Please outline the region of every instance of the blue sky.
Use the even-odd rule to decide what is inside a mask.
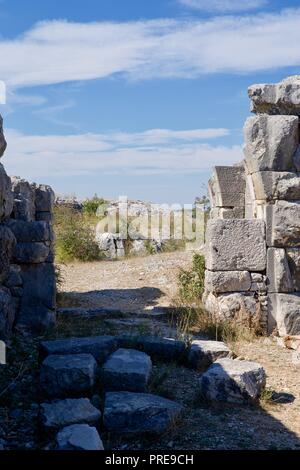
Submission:
[[[115,198],[121,195],[158,202],[192,203],[195,197],[204,193],[207,180],[214,165],[234,163],[242,158],[243,123],[249,114],[248,86],[254,83],[276,82],[288,75],[299,74],[300,56],[300,1],[231,0],[73,0],[0,0],[0,77],[7,85],[7,103],[0,106],[9,148],[2,160],[9,174],[21,175],[32,181],[50,183],[59,194],[76,194],[80,197],[91,196],[96,192],[103,197]]]

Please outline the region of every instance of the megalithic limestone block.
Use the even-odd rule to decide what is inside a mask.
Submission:
[[[206,266],[209,271],[264,271],[266,266],[265,222],[262,220],[249,220],[241,219],[225,220],[218,219],[214,220],[209,220],[207,226],[206,241]]]
[[[212,177],[209,182],[210,200],[211,198],[213,207],[242,207],[246,204],[244,198],[245,192],[245,182],[244,167],[235,166],[237,167],[216,166]]]
[[[294,167],[293,158],[297,150],[299,143],[299,120],[297,116],[278,116],[258,115],[258,116],[247,118],[244,128],[245,143],[244,150],[246,166],[249,173],[253,173],[259,171],[275,170],[276,171],[291,171]]]
[[[205,275],[205,290],[216,293],[237,292],[250,290],[251,284],[251,277],[249,271],[221,271],[215,272],[206,270]]]
[[[300,249],[298,248],[287,248],[286,251],[289,267],[291,273],[294,290],[294,291],[299,292],[300,292]]]
[[[289,267],[288,260],[284,249],[278,248],[269,248],[267,254],[267,267],[268,289],[268,293],[286,293],[293,292],[293,285],[291,273]]]
[[[272,333],[273,328],[277,327],[280,336],[295,335],[300,334],[300,293],[294,294],[275,293],[273,294],[269,294],[269,317],[268,321],[269,325],[269,333]]]
[[[251,105],[251,111],[255,113],[266,113],[272,115],[278,114],[283,115],[295,115],[300,116],[300,75],[295,75],[287,78],[276,84],[257,84],[253,85],[248,88],[248,94],[252,102]]]
[[[0,158],[2,157],[6,149],[7,145],[6,141],[4,137],[3,130],[3,120],[1,114],[0,116]]]
[[[263,201],[284,200],[289,200],[293,201],[300,200],[300,173],[288,172],[260,171],[248,176],[252,179],[253,184],[255,199]]]
[[[266,210],[267,236],[267,245],[270,247],[300,247],[300,201],[289,202],[287,201],[276,201],[275,204],[271,204],[267,205]]]
[[[0,164],[0,222],[7,218],[11,215],[13,208],[13,199],[12,186],[11,181],[4,168],[2,164]]]

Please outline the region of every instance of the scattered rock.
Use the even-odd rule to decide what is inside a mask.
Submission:
[[[59,450],[69,450],[92,451],[97,451],[104,450],[103,444],[101,439],[95,427],[92,427],[86,424],[76,424],[63,428],[57,435],[56,439]]]
[[[43,426],[48,430],[61,428],[69,425],[85,423],[88,424],[96,424],[101,419],[101,412],[94,406],[92,404],[88,398],[82,398],[78,399],[71,399],[59,400],[48,403],[41,403],[41,418]]]
[[[226,346],[224,342],[217,341],[201,340],[194,340],[192,342],[188,356],[188,362],[190,366],[196,369],[204,369],[220,358],[228,357],[232,354],[228,347]]]

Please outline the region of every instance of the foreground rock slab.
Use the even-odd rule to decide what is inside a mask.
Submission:
[[[104,425],[106,430],[117,433],[133,434],[138,433],[160,434],[166,431],[182,413],[183,407],[179,404],[173,401],[154,395],[150,394],[126,392],[110,392],[106,394],[104,412]]]
[[[149,355],[153,359],[158,359],[169,362],[176,361],[180,361],[184,358],[186,350],[186,346],[184,342],[170,338],[161,337],[155,336],[137,336],[123,335],[118,337],[118,343],[121,348],[131,348],[138,349],[144,352]]]
[[[59,432],[56,438],[57,444],[59,450],[74,450],[93,451],[97,451],[104,450],[103,444],[101,439],[95,427],[92,427],[86,424],[77,424],[66,427]]]
[[[112,336],[97,336],[93,337],[72,338],[50,341],[42,341],[40,347],[40,353],[42,357],[55,354],[76,354],[87,353],[92,355],[99,364],[103,363],[107,359],[109,355],[117,349],[118,345],[117,340]]]
[[[265,387],[266,381],[266,375],[262,366],[256,362],[235,360],[227,358],[217,360],[200,378],[200,392],[204,399],[211,401],[237,403],[253,402],[258,399]]]
[[[89,399],[85,398],[78,399],[73,399],[57,400],[50,403],[41,403],[41,420],[44,427],[48,430],[61,428],[69,425],[85,423],[86,424],[96,424],[101,418],[101,413],[97,408],[93,406]]]
[[[47,357],[42,363],[40,375],[40,383],[42,391],[50,398],[60,398],[84,395],[88,395],[91,393],[95,383],[97,364],[94,358],[91,354],[76,354],[72,355],[52,355]]]
[[[106,363],[104,364],[102,372],[102,378],[105,390],[111,390],[139,392],[146,392],[148,381],[151,373],[152,365],[150,357],[146,353],[130,349],[124,349],[120,348],[110,356]]]
[[[203,369],[207,367],[217,360],[221,358],[227,357],[232,354],[228,347],[226,346],[224,342],[204,340],[194,340],[191,345],[188,357],[188,362],[190,366],[196,369]]]

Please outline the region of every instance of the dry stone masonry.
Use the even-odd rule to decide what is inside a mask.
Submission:
[[[232,167],[216,167],[213,175],[209,182],[209,190],[212,208],[206,236],[206,268],[204,302],[207,308],[212,314],[225,318],[232,318],[241,314],[246,315],[249,320],[256,318],[265,332],[271,333],[275,330],[281,335],[300,334],[300,139],[299,128],[300,106],[300,76],[292,76],[277,84],[251,86],[248,91],[255,116],[248,118],[244,128],[245,142],[243,163]]]
[[[53,214],[54,194],[50,186],[33,184],[17,177],[9,177],[6,173],[4,167],[0,163],[0,339],[4,339],[9,336],[14,326],[34,332],[40,332],[55,323],[55,299],[56,295],[55,284],[54,253],[54,237],[52,225]],[[6,149],[6,142],[3,134],[2,119],[0,115],[0,158]]]

